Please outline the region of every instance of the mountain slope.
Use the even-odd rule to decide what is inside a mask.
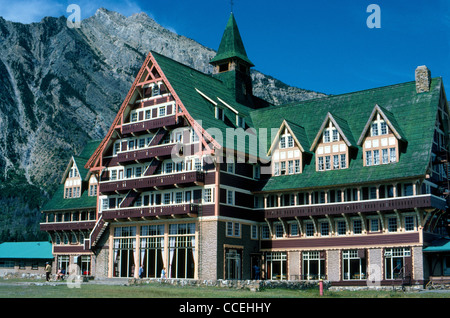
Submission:
[[[71,155],[80,151],[89,139],[103,138],[128,91],[143,61],[151,49],[206,73],[213,72],[208,62],[215,54],[214,50],[207,48],[192,40],[175,34],[162,27],[144,13],[136,14],[129,17],[100,8],[93,17],[83,20],[79,29],[68,29],[65,17],[56,18],[48,17],[38,23],[24,24],[9,22],[0,17],[0,190],[9,188],[15,191],[0,191],[0,202],[14,207],[0,212],[0,230],[10,225],[4,211],[9,211],[8,215],[21,215],[24,210],[29,209],[39,215],[39,207],[54,190]],[[276,104],[319,97],[324,95],[288,86],[269,76],[253,71],[254,91],[256,95]],[[35,193],[32,206],[25,209],[23,205],[30,201],[24,199],[23,192]],[[22,204],[13,204],[14,199]]]

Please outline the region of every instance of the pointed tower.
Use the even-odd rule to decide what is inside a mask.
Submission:
[[[235,19],[232,12],[226,26],[217,54],[210,62],[214,67],[214,76],[225,83],[229,89],[234,92],[237,102],[250,106],[252,106],[252,82],[249,69],[255,65],[249,60]]]

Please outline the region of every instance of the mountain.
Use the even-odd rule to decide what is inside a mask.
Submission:
[[[79,152],[89,139],[100,139],[104,137],[148,52],[152,50],[206,73],[213,72],[209,61],[217,52],[186,37],[178,35],[164,28],[144,13],[135,14],[129,17],[101,8],[93,16],[82,21],[81,28],[67,28],[65,17],[46,17],[40,23],[24,24],[7,21],[0,17],[0,203],[4,207],[0,212],[0,241],[15,231],[18,237],[26,237],[30,232],[38,236],[39,208],[53,192],[71,156]],[[253,70],[254,91],[256,95],[276,104],[319,97],[323,94],[289,86],[274,78]]]

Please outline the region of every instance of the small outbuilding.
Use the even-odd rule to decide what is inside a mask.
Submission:
[[[21,276],[25,275],[29,276],[44,275],[46,262],[52,263],[54,258],[52,252],[52,244],[49,242],[43,241],[39,242],[5,242],[0,244],[0,276],[4,276],[9,274]]]

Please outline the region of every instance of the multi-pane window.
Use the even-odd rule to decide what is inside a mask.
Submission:
[[[226,222],[226,230],[227,236],[232,237],[240,237],[241,235],[241,224],[237,222]]]
[[[333,169],[339,169],[340,166],[339,157],[338,155],[333,155]]]
[[[261,239],[270,239],[270,230],[268,225],[263,225],[259,228],[261,228]]]
[[[397,218],[395,217],[390,217],[386,220],[388,220],[388,231],[391,232],[397,232]]]
[[[391,148],[389,149],[390,153],[390,162],[395,162],[397,161],[396,154],[396,148]]]
[[[282,238],[284,233],[282,224],[278,223],[277,222],[274,226],[275,230],[275,236],[278,238]]]
[[[266,269],[267,279],[274,280],[282,280],[286,279],[287,271],[287,252],[272,252],[266,254]]]
[[[256,225],[251,225],[251,239],[258,239],[258,226]]]
[[[359,219],[355,220],[353,220],[353,234],[361,234],[362,232],[362,221]]]
[[[342,258],[343,267],[342,271],[344,280],[353,280],[353,279],[357,280],[366,279],[366,259],[361,255],[359,255],[358,250],[345,250],[342,252],[343,260]]]
[[[371,136],[387,135],[388,133],[388,127],[385,121],[381,118],[380,114],[377,114],[376,120],[371,124]]]
[[[329,170],[331,169],[330,156],[325,156],[325,170]]]
[[[324,169],[324,159],[323,157],[319,157],[318,160],[318,169],[319,171],[323,171]]]
[[[320,225],[321,236],[329,236],[329,223],[327,222],[321,222]]]
[[[290,135],[288,135],[287,138],[288,144],[287,142],[287,147],[290,148],[294,147],[294,141],[292,136]]]
[[[378,232],[379,230],[379,220],[377,219],[370,219],[369,221],[370,231],[373,232]]]
[[[380,157],[379,150],[373,150],[373,164],[375,165],[379,165],[380,163]]]
[[[347,165],[346,156],[346,154],[341,154],[340,157],[340,166],[341,164],[340,168],[342,169],[345,169]]]
[[[329,143],[330,141],[330,132],[329,130],[325,130],[324,133],[323,138],[323,142],[325,143]]]
[[[294,172],[294,162],[295,161],[291,160],[289,161],[288,162],[288,174],[293,174]]]
[[[406,264],[406,259],[411,257],[411,250],[408,248],[390,248],[385,250],[384,256],[385,258],[385,275],[386,279],[395,279],[402,278],[402,273],[405,274],[404,268]]]
[[[372,164],[372,151],[366,151],[366,166],[371,166]]]
[[[234,191],[227,190],[227,204],[233,205],[234,203]]]
[[[280,164],[279,162],[275,162],[274,165],[274,176],[279,176],[280,174]]]
[[[300,173],[300,160],[298,159],[296,160],[295,161],[295,173]]]
[[[305,232],[306,236],[310,237],[313,236],[314,236],[314,227],[313,223],[306,223],[305,226]]]
[[[302,279],[309,280],[316,280],[325,278],[325,259],[320,255],[323,254],[319,251],[306,251],[302,253],[303,265],[302,267],[303,275]]]
[[[346,235],[346,222],[344,221],[338,221],[337,224],[337,234],[340,235]]]
[[[414,216],[405,216],[405,231],[414,231],[415,229],[415,220]]]
[[[297,223],[293,223],[291,224],[290,225],[290,235],[293,236],[298,236],[299,234],[298,228],[298,224]]]
[[[209,203],[213,202],[213,197],[212,192],[213,194],[213,189],[211,188],[205,188],[203,191],[203,200],[205,203]]]

